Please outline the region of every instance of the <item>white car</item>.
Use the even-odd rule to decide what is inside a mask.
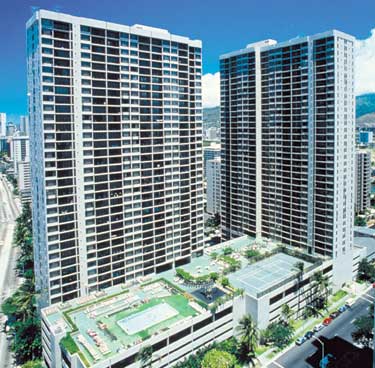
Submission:
[[[315,326],[313,330],[315,332],[317,332],[321,330],[325,327],[323,324],[319,324]]]
[[[352,307],[355,302],[356,301],[352,298],[351,298],[347,300],[345,305],[350,308]]]

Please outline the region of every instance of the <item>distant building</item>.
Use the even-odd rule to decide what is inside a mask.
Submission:
[[[13,137],[9,137],[10,147],[10,157],[13,162],[13,167],[12,174],[16,177],[17,181],[22,203],[30,202],[31,192],[30,169],[30,152],[29,137],[24,135],[19,131],[18,131],[13,134]]]
[[[360,131],[359,134],[359,144],[368,145],[373,143],[373,132],[371,131]]]
[[[31,202],[31,182],[30,175],[31,177],[30,168],[30,162],[28,157],[26,157],[24,161],[22,161],[18,162],[18,175],[17,179],[18,183],[18,187],[21,198],[21,203],[26,203]]]
[[[219,129],[214,127],[213,127],[206,129],[206,139],[210,141],[218,141],[219,139]]]
[[[18,163],[22,161],[24,161],[30,157],[30,152],[29,137],[27,136],[22,136],[21,137],[20,132],[16,132],[10,139],[11,160],[12,159],[13,160],[14,170],[15,175],[18,175]]]
[[[217,157],[220,157],[221,153],[221,151],[220,144],[212,143],[210,144],[212,145],[205,147],[204,148],[204,153],[203,151],[204,159],[204,173],[206,176],[206,167],[207,161],[211,160]]]
[[[24,135],[29,135],[29,121],[28,116],[21,116],[20,119],[20,132]]]
[[[5,153],[9,158],[10,156],[10,146],[8,138],[4,136],[5,137],[0,137],[0,151],[1,153]]]
[[[6,113],[0,113],[0,138],[5,137],[6,135]]]
[[[207,183],[206,197],[207,201],[206,207],[206,211],[211,214],[219,214],[220,212],[221,191],[220,170],[220,166],[221,158],[217,157],[212,160],[207,161],[207,169],[206,173]]]
[[[16,133],[17,129],[16,125],[12,122],[9,122],[6,126],[6,135],[7,137],[11,137]]]
[[[356,160],[355,167],[356,165],[355,174],[355,209],[356,213],[363,213],[366,209],[370,207],[371,183],[371,153],[368,151],[356,151]]]

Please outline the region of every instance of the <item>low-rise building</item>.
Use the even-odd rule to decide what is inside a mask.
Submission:
[[[150,345],[153,353],[150,361],[153,367],[162,367],[171,366],[195,351],[213,342],[228,339],[233,333],[233,309],[231,300],[223,304],[214,312],[209,310],[206,305],[165,280],[161,279],[127,288],[121,285],[109,288],[103,291],[62,304],[46,308],[42,312],[43,357],[48,367],[60,368],[65,367],[77,368],[82,367],[109,367],[114,368],[127,367],[131,368],[141,366],[137,356],[142,348]]]
[[[281,308],[286,302],[297,316],[314,297],[313,274],[320,271],[331,280],[332,274],[332,263],[331,259],[310,256],[266,240],[258,240],[245,236],[204,249],[204,256],[195,258],[179,270],[168,270],[160,274],[139,278],[132,285],[122,284],[76,299],[54,305],[41,311],[43,356],[47,366],[56,368],[65,367],[77,368],[86,367],[101,368],[140,367],[139,352],[146,347],[152,347],[151,365],[156,368],[171,366],[185,359],[191,354],[215,341],[222,341],[235,335],[238,322],[245,314],[250,314],[261,330],[271,322],[280,318]],[[217,273],[220,281],[225,274],[229,280],[229,286],[210,280],[211,273]],[[257,251],[259,261],[255,262],[245,257],[249,250]],[[303,272],[299,275],[296,264],[303,263]],[[232,253],[228,256],[224,250],[229,248]]]

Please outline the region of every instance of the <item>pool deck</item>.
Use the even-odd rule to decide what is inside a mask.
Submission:
[[[115,355],[120,351],[131,347],[160,332],[170,328],[184,319],[193,317],[202,313],[202,307],[195,303],[161,280],[157,280],[144,286],[135,286],[129,290],[116,287],[107,289],[105,293],[102,292],[95,298],[85,297],[77,299],[65,310],[55,306],[43,310],[48,320],[68,332],[74,330],[70,335],[79,349],[88,361],[92,364]],[[121,324],[125,319],[137,316],[143,316],[143,328],[139,329],[130,328],[128,334]],[[153,309],[164,305],[167,306],[168,310],[172,311],[167,318],[155,319],[154,324],[152,318],[148,318],[148,312],[152,313]],[[75,326],[69,326],[68,320]]]

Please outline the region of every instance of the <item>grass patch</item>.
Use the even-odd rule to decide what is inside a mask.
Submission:
[[[294,330],[298,330],[306,321],[307,320],[299,319],[297,320],[293,320],[292,325],[294,329]]]
[[[61,339],[60,343],[71,355],[76,353],[80,351],[75,341],[71,336],[72,335],[68,334],[63,338]]]
[[[255,352],[257,356],[261,355],[265,352],[271,348],[268,346],[263,345],[259,345],[255,350]]]
[[[335,303],[347,295],[349,294],[347,292],[343,290],[340,290],[338,291],[334,294],[332,295],[331,300],[332,303]]]

